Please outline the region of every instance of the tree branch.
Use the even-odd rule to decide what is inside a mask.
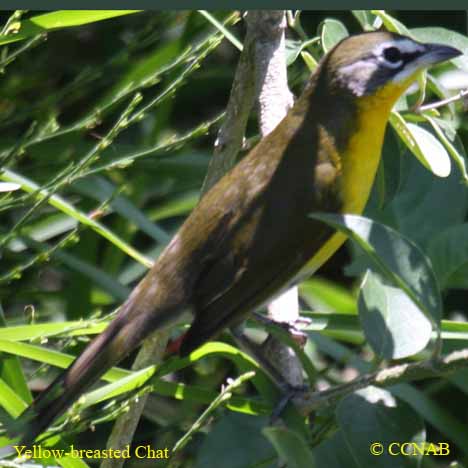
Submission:
[[[293,103],[293,97],[288,88],[285,43],[286,14],[283,10],[270,10],[266,11],[250,11],[247,16],[248,31],[255,39],[254,43],[255,71],[255,82],[258,95],[259,115],[259,125],[262,138],[271,132],[283,118]],[[288,384],[295,387],[303,385],[302,369],[300,363],[292,349],[288,347],[273,337],[269,336],[263,349],[265,356],[275,356],[275,366]],[[299,311],[298,290],[295,286],[271,302],[268,308],[270,318],[275,321],[293,323],[299,318]]]
[[[201,190],[202,196],[226,173],[234,166],[238,153],[242,148],[247,121],[255,100],[255,92],[254,71],[253,54],[252,50],[254,41],[253,35],[247,31],[242,52],[239,59],[224,118],[216,139],[213,156],[210,161],[205,180]]]
[[[397,365],[377,371],[373,373],[363,375],[347,383],[322,391],[309,392],[295,398],[294,401],[305,414],[309,413],[323,407],[332,405],[347,395],[368,386],[387,387],[406,382],[439,377],[463,368],[468,368],[468,348],[455,351],[445,356],[435,359],[431,359],[414,363],[408,363]]]

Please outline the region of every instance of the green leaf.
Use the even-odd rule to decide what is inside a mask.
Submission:
[[[336,44],[349,35],[349,34],[344,24],[340,21],[332,19],[326,19],[321,23],[319,27],[322,47],[325,53],[333,48]]]
[[[314,468],[316,465],[312,453],[304,439],[298,434],[285,427],[280,427],[276,426],[263,429],[263,433],[273,445],[280,458],[286,463],[289,468]]]
[[[330,312],[335,311],[344,314],[357,314],[356,300],[348,290],[342,286],[336,283],[320,277],[315,276],[299,284],[299,289],[301,297],[306,301],[309,307],[315,309],[326,312]]]
[[[452,226],[444,230],[431,239],[428,248],[428,253],[433,263],[434,269],[442,289],[450,287],[455,288],[468,288],[467,265],[468,267],[468,223]]]
[[[296,61],[297,57],[303,52],[305,48],[317,42],[320,38],[316,37],[306,41],[303,41],[287,39],[285,44],[286,48],[286,60],[287,66],[289,66]]]
[[[159,375],[181,369],[188,366],[194,361],[210,355],[222,355],[232,360],[242,370],[256,370],[256,375],[253,380],[270,402],[276,402],[278,394],[273,384],[269,382],[265,374],[261,371],[253,360],[237,349],[223,343],[212,342],[205,345],[197,350],[188,358],[166,361],[157,371]],[[0,340],[0,351],[7,352],[12,354],[55,366],[63,369],[68,367],[74,360],[74,356],[35,345],[4,340]],[[196,402],[208,404],[216,397],[217,392],[194,386],[188,386],[180,383],[170,382],[154,377],[151,381],[155,392],[161,395],[168,396],[182,400],[186,399]],[[273,406],[264,401],[255,401],[235,396],[230,399],[226,406],[231,409],[249,414],[269,414]],[[103,375],[101,379],[112,383],[128,377],[130,382],[132,382],[131,372],[120,368],[114,367]],[[286,408],[283,414],[291,425],[303,421],[293,409]],[[96,395],[103,399],[106,393],[111,394],[104,385],[102,392],[98,389]],[[114,392],[119,384],[108,388]],[[147,372],[154,368],[150,367]]]
[[[436,175],[440,177],[447,177],[450,173],[451,167],[450,158],[447,152],[440,142],[429,132],[418,125],[406,122],[401,115],[396,112],[392,112],[390,116],[390,122],[402,140],[422,164]]]
[[[352,10],[352,12],[353,16],[357,19],[364,31],[370,31],[374,30],[376,26],[375,27],[376,16],[369,10]]]
[[[34,16],[27,20],[21,21],[17,27],[18,29],[16,34],[13,34],[0,36],[0,45],[16,42],[41,33],[63,28],[73,27],[104,20],[120,16],[136,13],[141,10],[61,10]]]
[[[268,418],[262,417],[254,417],[241,414],[229,413],[216,420],[204,437],[196,458],[195,468],[205,468],[211,466],[217,466],[220,460],[223,460],[223,468],[234,468],[259,466],[267,468],[273,468],[278,466],[275,459],[271,463],[261,464],[265,460],[271,460],[276,454],[261,432],[262,428],[268,423]],[[236,457],[226,457],[226,453],[236,454]]]
[[[111,207],[125,219],[131,221],[141,230],[150,236],[156,241],[165,244],[169,242],[170,236],[161,228],[157,225],[151,222],[144,213],[140,210],[127,198],[120,195],[116,195],[118,188],[113,184],[104,178],[97,176],[91,176],[78,181],[74,184],[74,188],[79,192],[95,199],[102,203],[108,200]]]
[[[220,31],[227,40],[236,47],[239,51],[243,51],[243,44],[236,38],[234,34],[227,29],[221,22],[216,19],[214,15],[205,10],[197,10],[203,16]]]
[[[72,457],[61,457],[56,460],[56,461],[61,467],[66,468],[89,468],[89,466],[82,458]]]
[[[389,391],[370,386],[347,396],[340,401],[336,410],[337,422],[342,431],[350,451],[360,467],[378,466],[380,468],[411,467],[418,467],[422,456],[420,453],[412,456],[392,456],[388,450],[391,444],[414,442],[421,445],[425,442],[425,428],[422,420],[405,402],[397,400]],[[374,444],[382,444],[382,452],[378,457],[370,451]],[[381,446],[374,446],[377,450]]]
[[[382,150],[382,157],[378,169],[373,189],[374,194],[371,195],[370,202],[375,200],[378,204],[380,210],[391,201],[397,194],[400,188],[401,178],[402,152],[399,146],[399,140],[395,131],[388,125],[385,135],[384,144]],[[366,209],[368,209],[369,203]]]
[[[447,227],[462,223],[466,216],[468,201],[466,194],[466,186],[460,182],[460,175],[457,170],[453,170],[449,177],[443,179],[435,176],[430,172],[426,170],[415,158],[405,153],[401,159],[401,184],[394,198],[384,208],[382,212],[375,209],[369,212],[369,217],[396,227],[400,233],[410,238],[426,251],[428,242],[441,231],[441,227]]]
[[[370,10],[370,12],[380,18],[385,26],[387,30],[401,34],[411,37],[411,32],[407,29],[405,25],[392,16],[387,13],[386,11],[382,10]]]
[[[3,182],[1,183],[0,184],[0,193],[6,193],[15,191],[21,188],[22,187],[18,184],[14,183]]]
[[[362,249],[386,280],[403,290],[420,310],[435,324],[439,324],[442,313],[442,303],[436,278],[429,261],[417,246],[393,229],[364,217],[355,215],[314,214],[310,217],[323,221],[347,235]]]
[[[17,417],[25,410],[28,405],[18,394],[15,390],[8,385],[3,379],[0,379],[0,406],[8,412],[10,416]]]
[[[362,326],[357,316],[353,315],[322,313],[301,311],[301,316],[307,317],[311,319],[311,323],[303,327],[304,331],[315,333],[313,337],[317,337],[317,332],[324,336],[331,337],[335,339],[356,344],[361,344],[363,340]],[[468,341],[468,322],[443,320],[441,324],[442,338],[446,340]]]
[[[5,327],[0,328],[0,340],[16,341],[37,340],[43,341],[48,337],[60,335],[72,336],[89,335],[101,333],[109,323],[105,321],[94,321],[90,320],[88,321],[55,322],[25,325]]]
[[[49,216],[43,215],[37,222],[31,223],[22,230],[22,234],[26,235],[35,241],[40,242],[45,242],[63,233],[68,232],[77,227],[78,224],[76,220],[61,213],[55,213]],[[12,239],[8,244],[8,249],[9,249],[15,252],[20,252],[25,250],[29,247],[20,239]]]
[[[0,379],[8,386],[14,389],[16,396],[29,403],[32,401],[32,395],[27,383],[21,364],[17,356],[14,356],[10,354],[0,355]],[[2,304],[0,302],[0,332],[6,332],[5,334],[9,336],[10,327],[8,327],[4,315]]]
[[[301,51],[301,56],[308,69],[310,72],[314,72],[318,66],[318,62],[317,61],[310,53],[306,51]]]
[[[466,161],[464,155],[459,152],[454,144],[451,143],[446,135],[435,119],[425,114],[424,113],[424,118],[430,123],[436,134],[456,164],[462,176],[465,183],[468,183],[468,174],[466,166]],[[463,151],[463,147],[464,146],[460,145],[461,151]],[[457,136],[455,133],[454,140]]]
[[[150,379],[155,374],[155,367],[151,366],[131,373],[127,376],[120,379],[112,383],[108,384],[88,393],[80,398],[78,404],[80,409],[85,408],[98,403],[104,400],[110,399],[133,390],[140,387]]]
[[[57,251],[52,255],[71,269],[83,275],[79,278],[82,279],[86,277],[92,280],[94,286],[98,286],[104,291],[108,293],[117,300],[123,301],[128,297],[131,292],[131,289],[124,286],[100,268],[89,262],[84,261],[79,258],[64,251]]]
[[[85,213],[77,209],[70,203],[58,195],[50,195],[47,190],[42,188],[37,184],[31,180],[15,172],[5,169],[0,175],[0,179],[12,181],[21,185],[22,190],[28,193],[34,193],[36,198],[40,201],[48,196],[48,203],[64,213],[75,219],[79,222],[90,227],[103,237],[107,239],[131,257],[148,267],[152,265],[152,261],[146,258],[135,249],[117,236],[102,224],[96,221]]]
[[[460,450],[466,455],[468,455],[468,435],[465,424],[443,405],[443,400],[440,402],[436,401],[422,391],[409,384],[399,384],[391,388],[393,393],[398,398],[406,402],[423,418],[442,434],[449,439],[453,440]]]
[[[316,460],[316,465],[320,468],[363,468],[362,466],[357,464],[344,437],[342,430],[338,430],[330,437],[324,440],[324,441],[314,448],[314,456]]]
[[[430,340],[432,331],[431,323],[402,290],[383,283],[378,275],[368,271],[364,279],[360,292],[358,304],[360,318],[366,338],[376,354],[384,359],[401,359],[415,354],[423,350]]]

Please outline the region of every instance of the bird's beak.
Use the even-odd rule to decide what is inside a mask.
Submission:
[[[453,47],[445,45],[433,43],[424,44],[426,51],[422,54],[420,62],[425,66],[429,66],[449,60],[461,55],[463,55],[461,51]]]

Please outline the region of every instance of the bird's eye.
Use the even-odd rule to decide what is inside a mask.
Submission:
[[[386,61],[391,63],[394,64],[400,62],[402,59],[402,55],[400,51],[397,47],[387,47],[383,52],[383,56]]]

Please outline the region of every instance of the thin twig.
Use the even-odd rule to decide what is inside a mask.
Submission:
[[[363,375],[347,383],[322,391],[309,392],[295,399],[295,403],[299,405],[302,411],[308,413],[334,404],[345,396],[368,386],[389,387],[399,383],[408,382],[430,378],[440,377],[460,369],[468,367],[468,348],[455,351],[445,356],[435,359],[430,359],[423,361],[392,366],[372,373]]]
[[[208,407],[192,425],[190,429],[180,438],[174,446],[172,451],[175,452],[183,448],[189,441],[196,432],[200,430],[210,414],[219,406],[223,404],[232,397],[232,392],[236,389],[255,376],[255,371],[250,371],[241,375],[237,378],[229,382],[212,402]]]
[[[468,96],[468,89],[466,89],[461,91],[455,95],[448,98],[421,106],[415,110],[419,113],[430,110],[442,107],[450,103],[455,102],[464,98]]]

